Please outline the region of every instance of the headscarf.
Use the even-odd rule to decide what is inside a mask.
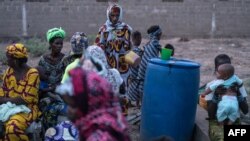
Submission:
[[[84,50],[88,47],[88,39],[86,35],[87,34],[85,34],[82,32],[77,32],[72,36],[71,41],[70,39],[72,49],[71,50],[72,54],[82,54]]]
[[[61,28],[53,28],[48,30],[46,35],[47,37],[47,41],[50,42],[51,40],[52,39],[56,37],[61,38],[63,38],[64,39],[66,35],[65,31]]]
[[[106,31],[110,32],[111,31],[115,29],[123,29],[125,27],[129,29],[131,32],[132,28],[130,26],[123,22],[122,21],[122,17],[123,13],[122,11],[122,7],[117,4],[112,4],[114,5],[110,5],[107,9],[107,20],[105,24],[106,28]],[[113,8],[117,8],[121,11],[120,12],[118,21],[114,26],[110,19],[109,16],[111,13]]]
[[[110,69],[107,62],[107,59],[104,52],[99,46],[93,45],[91,46],[89,46],[86,51],[87,56],[91,56],[94,60],[103,66],[104,66],[102,70],[103,71],[98,72],[98,74],[104,77],[110,84],[111,82],[112,88],[115,94],[117,94],[119,90],[120,85],[122,84],[123,80],[118,70],[113,68],[114,69]]]
[[[86,51],[86,56],[90,56],[95,58],[101,61],[101,62],[105,67],[107,69],[109,67],[107,61],[104,51],[98,46],[94,45],[90,46],[89,46]]]
[[[86,140],[91,139],[97,132],[101,132],[99,136],[95,136],[95,140],[101,140],[106,137],[108,141],[114,139],[124,141],[128,141],[129,137],[127,133],[126,135],[127,127],[126,119],[123,117],[118,99],[113,93],[110,85],[106,80],[96,73],[92,71],[87,71],[80,68],[75,68],[69,72],[71,77],[70,81],[71,81],[73,88],[73,96],[75,103],[76,107],[81,111],[82,115],[80,118],[76,119],[75,124],[78,128],[80,136]],[[114,132],[117,134],[112,134]]]
[[[6,50],[7,54],[8,54],[13,57],[16,58],[28,58],[28,55],[26,47],[22,44],[20,43],[15,43],[17,44],[13,44],[7,47]]]
[[[157,37],[161,32],[162,34],[162,31],[160,27],[155,31],[150,33],[149,32],[150,39]]]
[[[122,9],[122,7],[117,4],[114,4],[110,5],[107,9],[107,18],[110,23],[111,23],[110,18],[109,17],[113,9],[114,10],[119,10],[120,11],[119,16],[118,22],[121,22],[123,14]]]

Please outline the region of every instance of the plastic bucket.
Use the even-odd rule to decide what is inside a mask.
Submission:
[[[140,56],[138,56],[135,52],[131,51],[129,51],[125,56],[125,63],[126,61],[129,65],[136,66],[134,67],[138,66],[141,60]]]
[[[172,50],[171,49],[163,48],[161,50],[161,58],[162,60],[166,60],[170,59],[171,53],[172,55]]]

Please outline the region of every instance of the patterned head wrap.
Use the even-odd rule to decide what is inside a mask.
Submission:
[[[63,38],[64,39],[66,35],[65,31],[63,29],[59,28],[53,28],[48,30],[46,35],[47,37],[47,41],[50,42],[52,38],[58,37],[59,38]]]
[[[150,33],[149,32],[150,38],[151,39],[157,36],[162,33],[162,31],[160,27],[155,31]]]
[[[90,56],[99,60],[100,60],[100,62],[106,67],[104,68],[108,68],[108,66],[107,59],[104,52],[99,46],[93,45],[91,46],[89,46],[86,51],[86,56]]]
[[[88,47],[88,39],[86,35],[82,32],[76,32],[72,37],[70,41],[71,43],[72,50],[70,51],[74,54],[82,54],[84,50]]]
[[[28,55],[26,47],[22,44],[21,43],[17,43],[12,45],[11,45],[6,48],[6,53],[11,56],[15,58],[28,58]]]
[[[119,10],[120,12],[119,11],[119,16],[118,23],[121,22],[123,13],[122,11],[122,7],[117,4],[112,4],[114,5],[110,5],[107,10],[107,18],[110,23],[113,23],[111,22],[109,17],[113,9],[114,10]]]

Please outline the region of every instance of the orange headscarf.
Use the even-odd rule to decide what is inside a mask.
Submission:
[[[21,43],[17,43],[15,44],[14,44],[7,46],[6,50],[7,54],[8,54],[15,58],[28,58],[27,48],[22,44]]]

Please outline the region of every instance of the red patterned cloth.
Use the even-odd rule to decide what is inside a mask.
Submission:
[[[76,68],[69,72],[71,77],[73,88],[74,93],[73,97],[76,101],[76,105],[82,113],[81,117],[75,121],[75,124],[79,130],[80,135],[82,140],[91,141],[129,141],[130,139],[127,132],[127,123],[125,118],[122,114],[121,107],[117,97],[116,97],[112,91],[111,85],[103,78],[98,75],[97,73],[83,70],[80,68]]]

